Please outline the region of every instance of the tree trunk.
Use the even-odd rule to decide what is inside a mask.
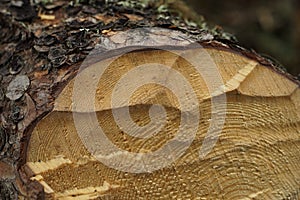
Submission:
[[[300,199],[300,82],[267,59],[252,51],[243,48],[228,34],[217,28],[209,30],[199,16],[189,13],[182,2],[167,1],[163,4],[152,1],[80,1],[31,4],[25,0],[2,3],[0,18],[1,31],[0,86],[1,123],[0,132],[0,183],[1,199],[218,199]]]

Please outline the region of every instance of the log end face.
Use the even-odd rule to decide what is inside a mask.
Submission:
[[[206,49],[214,62],[223,84],[209,88],[208,83],[189,62],[170,52],[158,50],[131,52],[112,61],[102,76],[93,83],[92,79],[87,81],[91,85],[95,84],[91,99],[94,103],[91,108],[89,102],[84,100],[90,96],[80,95],[81,107],[73,107],[73,102],[75,79],[68,84],[56,101],[54,110],[38,123],[31,134],[28,149],[26,166],[30,171],[29,176],[31,181],[39,183],[47,195],[57,199],[72,198],[92,199],[97,198],[162,198],[169,199],[173,198],[192,199],[197,197],[239,199],[267,198],[271,199],[284,198],[297,190],[299,174],[299,149],[300,93],[297,85],[272,70],[238,54],[217,50]],[[118,85],[122,90],[115,103],[112,94],[119,80],[125,75],[144,63],[159,63],[163,69],[155,76],[156,80],[165,77],[159,84],[150,83],[135,87],[130,87],[131,82],[141,82],[149,76],[148,71],[142,78],[136,76],[126,82],[129,89],[122,89],[125,84]],[[161,121],[157,114],[151,119],[150,107],[156,104],[162,105],[166,112],[166,122],[160,131],[154,134],[150,138],[131,135],[126,130],[136,130],[149,124]],[[180,90],[183,85],[177,78],[177,71],[188,81],[197,101],[197,108],[183,109],[179,104],[187,102],[194,96],[184,92],[187,87]],[[144,159],[143,154],[155,152],[167,144],[174,149],[162,158],[159,154],[154,154],[153,159]],[[126,127],[119,126],[113,112],[120,113],[123,120],[127,109],[133,123]],[[79,76],[86,77],[93,76],[102,65],[101,61],[83,70]],[[212,111],[213,97],[221,96],[226,94],[226,101],[220,103],[222,109],[217,112]],[[199,158],[199,152],[203,143],[215,145],[205,158]],[[170,164],[150,172],[140,170],[147,165],[159,166],[168,159],[173,161]],[[221,116],[222,112],[226,117],[223,124],[210,127],[214,116]],[[197,129],[192,139],[188,134],[189,126],[196,120]],[[139,171],[139,173],[123,171],[117,167],[123,164]],[[211,128],[213,134],[220,130],[217,141],[213,144],[215,135],[206,135]],[[82,135],[78,132],[78,124],[90,134]],[[98,124],[106,136],[99,140]],[[157,129],[158,125],[142,130],[147,133]],[[184,152],[177,158],[177,150],[183,148],[188,144]],[[161,86],[172,82],[178,87],[169,88]],[[117,151],[107,144],[107,140],[120,149]],[[114,168],[101,161],[108,161],[114,164]],[[197,109],[201,114],[198,119],[194,114]],[[183,134],[178,137],[176,134],[178,130],[183,130]],[[182,115],[190,119],[181,123]],[[100,151],[98,147],[105,147],[108,151]],[[128,94],[130,100],[122,98]],[[97,123],[90,122],[93,117]],[[180,129],[180,124],[187,125]],[[88,90],[88,86],[81,88]],[[132,88],[137,89],[131,93]],[[208,64],[207,60],[202,62]]]

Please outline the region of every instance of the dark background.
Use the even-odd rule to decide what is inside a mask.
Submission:
[[[192,8],[205,18],[211,28],[216,24],[221,26],[226,31],[234,34],[243,46],[251,48],[264,55],[268,55],[275,59],[285,67],[286,67],[289,72],[296,76],[300,73],[300,0],[294,0],[229,0],[185,0]]]

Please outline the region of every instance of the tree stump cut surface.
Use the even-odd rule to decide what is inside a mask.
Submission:
[[[170,51],[158,48],[133,51],[95,61],[81,71],[78,76],[85,76],[86,85],[93,85],[93,77],[101,67],[109,63],[104,73],[97,80],[93,98],[94,102],[93,109],[84,103],[80,103],[75,108],[73,100],[76,82],[76,77],[70,81],[55,101],[54,109],[33,127],[26,153],[26,162],[23,167],[27,177],[32,181],[37,181],[43,188],[48,199],[221,199],[299,199],[300,185],[300,90],[298,84],[272,68],[264,66],[257,61],[234,51],[211,47],[200,48],[196,47]],[[188,81],[196,96],[200,116],[197,123],[198,128],[190,144],[184,152],[170,164],[153,171],[146,165],[134,165],[139,162],[128,154],[145,154],[157,151],[171,140],[180,148],[184,140],[176,138],[181,122],[181,114],[193,115],[193,110],[185,109],[180,106],[180,100],[172,90],[160,84],[151,83],[140,86],[132,94],[124,106],[112,106],[112,93],[118,82],[124,75],[140,66],[151,63],[156,63],[148,67],[154,69],[159,64],[170,71],[169,76],[164,76],[164,83],[176,81],[176,76],[170,70],[176,70]],[[159,116],[148,114],[152,106],[158,104],[164,106],[166,117],[165,122],[160,131],[148,138],[135,137],[128,134],[118,126],[113,113],[124,113],[123,109],[128,109],[132,120],[140,127],[151,124],[153,120],[160,122]],[[204,157],[198,155],[204,143],[213,139],[205,140],[213,117],[212,105],[213,99],[226,95],[226,102],[220,102],[221,108],[217,111],[217,115],[225,114],[225,122],[214,130],[221,130],[215,145]],[[201,56],[206,55],[213,61],[224,85],[218,85],[211,92],[207,81],[189,61],[180,56],[183,52],[193,55],[199,55],[206,70],[210,71],[209,61]],[[100,155],[97,140],[81,133],[75,123],[79,123],[88,130],[97,130],[85,119],[89,119],[96,115],[97,122],[110,142],[123,151]],[[118,162],[127,162],[132,161],[132,166],[146,167],[137,173],[133,173],[128,170],[118,170]],[[86,102],[87,95],[81,95],[78,102]],[[138,76],[128,81],[139,82]],[[124,95],[128,92],[120,89],[119,93]],[[186,95],[183,100],[187,101],[190,96]],[[164,74],[163,69],[156,74]],[[164,162],[158,158],[155,162]],[[116,168],[112,167],[115,161]],[[107,166],[106,162],[112,165]]]

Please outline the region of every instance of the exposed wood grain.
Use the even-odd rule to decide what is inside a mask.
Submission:
[[[252,51],[242,48],[232,36],[219,29],[208,29],[200,17],[194,16],[181,1],[119,1],[51,1],[45,2],[24,0],[20,1],[1,1],[0,6],[1,48],[0,61],[0,199],[47,199],[256,199],[299,199],[299,109],[300,101],[299,82],[285,72],[279,69],[276,64]],[[111,98],[113,85],[127,72],[136,69],[137,65],[154,62],[166,65],[162,70],[152,66],[162,84],[176,83],[178,87],[168,88],[156,83],[145,84],[132,93],[128,103],[123,104],[123,96],[130,94],[127,89],[120,89],[118,98]],[[71,104],[74,93],[90,91],[89,85],[100,76],[94,76],[102,62],[114,61],[96,86],[96,113],[87,100],[90,95],[79,96],[80,104]],[[140,127],[149,127],[138,137],[118,128],[113,113],[125,114],[127,108],[134,123],[126,128],[134,134]],[[111,151],[111,147],[96,139],[96,126],[87,119],[93,118],[103,129],[107,138],[122,151]],[[78,70],[85,68],[77,78],[86,76],[82,83],[82,91],[75,88],[73,78]],[[167,144],[172,148],[162,157],[156,154],[147,160],[144,156],[162,149]],[[157,104],[164,105],[166,122],[160,127],[161,116],[157,115],[160,108]],[[220,103],[220,110],[214,110],[214,102],[221,100],[225,91],[227,100]],[[90,60],[86,57],[99,44],[101,49]],[[117,168],[124,163],[136,172],[125,172]],[[141,83],[145,77],[138,75],[126,78]],[[176,53],[189,52],[190,59],[180,59]],[[194,93],[186,90],[189,84],[182,84],[180,77],[187,79]],[[201,77],[194,67],[195,63],[203,65]],[[79,135],[78,125],[92,134]],[[55,16],[55,20],[46,20],[40,15]],[[125,49],[132,52],[116,59]],[[195,136],[188,133],[199,125]],[[99,146],[110,151],[99,154]],[[207,59],[207,53],[212,57],[215,64]],[[112,106],[111,99],[121,100]],[[199,61],[189,64],[191,58]],[[153,171],[149,164],[159,168]],[[179,130],[184,130],[182,135],[176,134]],[[83,60],[91,62],[84,62],[85,66],[80,68]],[[218,71],[223,81],[218,81]],[[215,67],[217,73],[209,73]],[[208,51],[198,48],[200,44]],[[178,150],[183,150],[183,155],[178,154]],[[75,119],[86,122],[75,123]],[[226,116],[225,125],[221,118]],[[20,82],[19,76],[26,78]],[[151,71],[142,71],[146,75]],[[196,22],[190,22],[193,17]],[[197,56],[192,55],[197,51]]]
[[[32,180],[37,180],[44,188],[49,198],[60,199],[216,199],[299,199],[300,187],[300,90],[298,85],[277,72],[239,54],[227,51],[212,49],[206,49],[215,62],[224,82],[224,86],[219,91],[215,91],[214,95],[219,95],[225,92],[227,97],[225,123],[216,145],[210,153],[203,159],[199,159],[199,151],[209,126],[211,118],[211,96],[203,78],[196,73],[191,64],[179,57],[174,64],[174,54],[160,50],[142,51],[129,53],[114,60],[99,81],[95,97],[95,109],[99,124],[103,129],[107,137],[118,147],[129,152],[140,152],[145,153],[157,150],[176,135],[180,122],[181,109],[178,105],[178,99],[167,88],[153,84],[146,85],[138,89],[132,96],[129,103],[131,117],[138,125],[146,125],[150,120],[148,112],[151,105],[160,104],[165,107],[167,115],[167,122],[161,131],[153,137],[146,139],[132,137],[119,129],[113,117],[112,110],[122,110],[122,107],[112,107],[110,103],[112,91],[115,83],[127,72],[136,66],[149,62],[161,63],[178,71],[189,80],[199,101],[199,108],[201,115],[199,122],[199,128],[191,145],[183,155],[169,166],[153,172],[136,174],[110,168],[97,160],[85,147],[76,130],[72,113],[72,98],[74,81],[70,82],[59,96],[56,102],[54,110],[38,123],[32,133],[28,147],[26,167]],[[76,110],[79,116],[86,119],[90,117],[90,110],[83,106]],[[93,74],[99,64],[99,62],[85,69],[82,73]],[[116,155],[109,155],[105,159],[114,159]]]

